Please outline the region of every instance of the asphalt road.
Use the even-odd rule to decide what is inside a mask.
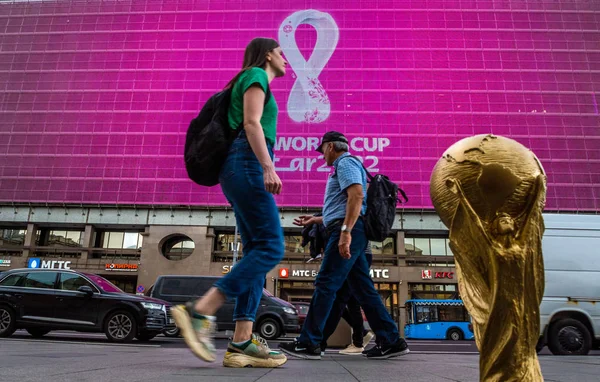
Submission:
[[[99,344],[117,346],[126,346],[126,344],[114,344],[108,341],[104,335],[99,333],[84,333],[64,331],[55,331],[48,334],[40,339],[36,339],[31,336],[24,330],[18,330],[8,340],[33,342],[86,344],[87,345]],[[431,354],[479,354],[474,341],[423,340],[408,340],[409,347],[412,353]],[[142,342],[135,340],[129,345],[151,347],[174,348],[185,348],[186,346],[182,338],[171,338],[160,335],[147,342]],[[224,332],[220,332],[217,336],[216,345],[217,349],[226,349],[228,341]],[[275,340],[269,341],[270,347],[276,349],[279,342],[291,341],[294,335],[289,335],[286,337]],[[543,355],[552,355],[546,347],[538,354]],[[589,355],[592,356],[600,356],[600,350],[592,350]],[[340,349],[328,349],[327,354],[336,354]]]

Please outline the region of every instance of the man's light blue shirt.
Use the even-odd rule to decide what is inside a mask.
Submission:
[[[363,191],[363,200],[362,204],[361,215],[365,215],[366,211],[366,203],[367,177],[361,163],[355,158],[346,158],[351,155],[346,152],[336,159],[333,164],[334,170],[330,175],[327,183],[324,201],[323,214],[323,222],[326,227],[331,223],[336,220],[345,218],[346,214],[347,198],[347,188],[354,184],[361,184]]]

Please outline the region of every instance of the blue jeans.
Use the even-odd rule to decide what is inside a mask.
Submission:
[[[370,325],[377,337],[377,343],[381,345],[388,345],[395,344],[399,339],[399,333],[395,323],[387,311],[371,279],[369,266],[365,252],[367,240],[362,219],[358,220],[351,233],[352,239],[350,248],[351,258],[347,260],[341,257],[338,248],[340,236],[340,230],[334,230],[331,234],[325,250],[325,256],[315,283],[315,291],[313,295],[308,313],[298,340],[299,342],[313,346],[318,346],[323,340],[323,331],[338,291],[347,279],[352,293],[363,309]]]
[[[221,170],[219,180],[224,194],[233,207],[243,247],[243,257],[228,274],[216,282],[214,286],[229,298],[237,298],[233,317],[234,321],[254,321],[262,295],[266,274],[282,260],[284,253],[284,242],[279,213],[273,195],[267,192],[264,186],[263,172],[262,167],[251,148],[243,130],[232,144],[226,161]],[[272,147],[267,145],[272,159],[273,155]]]

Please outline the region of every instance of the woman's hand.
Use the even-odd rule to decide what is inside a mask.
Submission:
[[[269,168],[263,169],[263,173],[264,183],[266,191],[275,195],[280,195],[282,188],[282,183],[279,177],[273,167],[267,167]]]

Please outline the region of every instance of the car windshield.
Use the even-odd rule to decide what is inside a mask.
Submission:
[[[120,289],[116,286],[104,278],[100,276],[92,274],[85,274],[85,276],[89,278],[91,280],[99,287],[104,291],[106,292],[113,293],[125,293]]]

